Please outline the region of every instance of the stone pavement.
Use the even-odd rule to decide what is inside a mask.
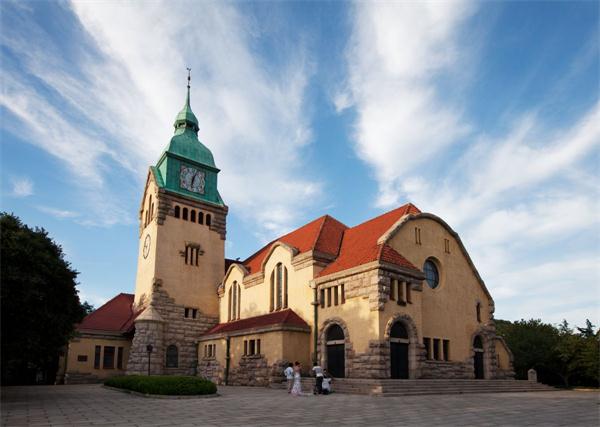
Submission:
[[[239,387],[219,387],[220,398],[169,399],[145,398],[103,388],[99,385],[7,387],[1,390],[1,421],[3,426],[98,426],[102,425],[133,426],[309,426],[313,425],[326,426],[392,425],[401,426],[594,426],[600,425],[599,394],[594,392],[556,391],[548,392],[380,397],[338,394],[323,396],[292,397],[284,391],[261,388]]]

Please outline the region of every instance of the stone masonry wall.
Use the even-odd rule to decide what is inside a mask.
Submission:
[[[218,323],[218,318],[203,315],[199,310],[196,319],[184,317],[185,306],[175,304],[175,302],[162,287],[160,280],[155,280],[150,303],[161,316],[163,322],[136,321],[136,329],[133,341],[128,364],[128,373],[134,373],[143,374],[147,372],[147,360],[146,345],[150,343],[154,347],[151,360],[151,373],[159,375],[163,374],[170,375],[196,375],[198,363],[197,354],[197,341],[199,336]],[[166,350],[169,345],[176,345],[178,350],[178,366],[174,368],[167,368],[165,358]]]
[[[421,378],[426,379],[469,379],[474,377],[474,371],[473,364],[466,362],[444,361],[427,360],[422,363]]]
[[[224,384],[224,369],[218,361],[214,358],[210,359],[205,358],[198,361],[197,375],[206,378],[212,381],[216,384]]]
[[[389,372],[387,360],[389,359],[389,345],[387,342],[376,340],[370,340],[369,345],[368,352],[355,354],[353,361],[352,369],[350,373],[350,378],[389,378]]]
[[[238,366],[231,368],[229,375],[228,384],[230,385],[253,386],[269,386],[270,371],[267,360],[264,356],[260,355],[258,356],[246,356],[242,358]]]

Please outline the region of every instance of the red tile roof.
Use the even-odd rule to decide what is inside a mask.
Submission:
[[[271,242],[258,251],[243,262],[244,265],[250,274],[258,272],[273,243],[279,241],[284,243],[297,249],[299,253],[315,250],[330,255],[337,256],[342,238],[344,232],[348,227],[330,216],[325,215]]]
[[[307,323],[291,309],[286,309],[267,314],[239,320],[225,323],[218,324],[204,334],[205,335],[210,335],[220,333],[230,332],[269,326],[276,325],[285,325],[309,328]]]
[[[121,293],[85,317],[77,327],[78,331],[89,330],[93,330],[115,332],[125,333],[131,331],[134,326],[133,322],[140,312],[133,312],[134,294]]]
[[[377,243],[378,239],[402,217],[408,214],[417,214],[421,212],[417,207],[409,203],[349,229],[345,231],[342,241],[339,256],[318,275],[320,277],[354,267],[377,260],[383,261],[418,271],[420,270],[400,254],[388,245]]]

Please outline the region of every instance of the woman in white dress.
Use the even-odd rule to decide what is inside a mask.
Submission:
[[[301,367],[300,362],[296,361],[293,368],[294,372],[294,379],[293,386],[291,392],[292,396],[300,396],[302,395],[301,384]]]

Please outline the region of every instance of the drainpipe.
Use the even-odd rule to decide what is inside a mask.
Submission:
[[[318,296],[318,290],[317,285],[313,282],[311,285],[313,288],[314,299],[312,303],[314,307],[313,333],[313,350],[314,348],[313,357],[313,363],[318,363],[317,349],[318,341],[318,309],[319,305]]]
[[[226,338],[226,355],[225,360],[226,358],[225,371],[225,385],[228,385],[228,381],[230,364],[230,338],[228,335]]]

